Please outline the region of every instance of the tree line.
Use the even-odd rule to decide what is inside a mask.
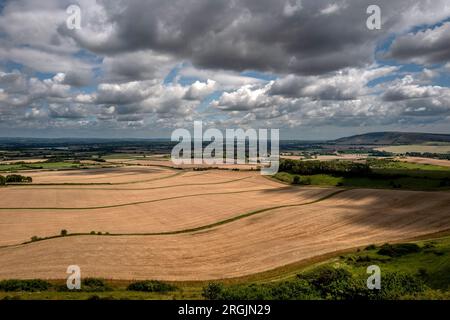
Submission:
[[[11,174],[13,175],[7,175],[6,177],[2,175],[0,175],[0,185],[5,185],[9,183],[32,183],[32,177],[19,175],[15,174]]]
[[[280,162],[279,172],[286,172],[294,174],[310,175],[319,174],[346,175],[367,175],[371,173],[371,169],[369,165],[365,163],[359,163],[348,161],[303,161],[287,159],[282,159]]]

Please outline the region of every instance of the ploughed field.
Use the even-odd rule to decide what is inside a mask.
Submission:
[[[148,163],[140,166],[134,165],[112,168],[81,170],[27,172],[33,179],[33,184],[25,186],[10,186],[0,189],[0,279],[21,278],[65,279],[67,266],[75,264],[80,266],[83,276],[120,279],[203,280],[236,277],[265,271],[323,254],[363,245],[402,240],[450,229],[450,192],[431,192],[305,187],[288,186],[263,177],[256,171],[207,170],[203,171],[175,170],[171,168]],[[63,228],[69,232],[67,236],[28,242],[34,235],[41,238],[57,236]],[[92,235],[90,231],[100,232],[104,235]]]

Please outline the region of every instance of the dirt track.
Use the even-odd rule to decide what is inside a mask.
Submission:
[[[79,264],[84,276],[125,279],[205,280],[246,275],[267,270],[322,254],[360,245],[405,239],[450,228],[450,194],[443,192],[424,192],[381,190],[350,190],[325,198],[337,189],[288,187],[261,177],[257,173],[221,171],[189,172],[163,179],[151,180],[152,174],[159,176],[161,172],[141,173],[151,181],[124,186],[108,186],[100,189],[90,186],[56,188],[34,187],[14,187],[0,190],[3,195],[0,202],[0,243],[4,245],[23,242],[33,235],[46,236],[58,234],[62,228],[74,232],[107,231],[113,233],[145,233],[178,231],[206,225],[238,216],[254,210],[285,205],[297,205],[262,212],[201,231],[167,235],[80,236],[60,238],[0,249],[0,278],[66,278],[65,270],[69,264]],[[138,200],[151,202],[100,209],[57,209],[64,207],[78,207],[99,204],[122,204]],[[22,208],[30,209],[8,210],[17,201]],[[30,208],[51,205],[56,208],[40,210]],[[129,179],[144,180],[142,176],[131,174]],[[15,197],[24,201],[7,200]],[[120,170],[107,174],[124,173]]]

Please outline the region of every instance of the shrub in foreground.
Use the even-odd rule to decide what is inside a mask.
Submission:
[[[38,279],[28,280],[17,280],[13,279],[11,280],[6,280],[0,281],[0,291],[10,292],[11,291],[26,291],[31,292],[40,291],[44,291],[48,290],[51,286],[49,282],[42,280]]]
[[[81,292],[101,292],[110,291],[113,289],[107,285],[104,281],[103,279],[95,278],[86,278],[82,280],[80,290],[75,290],[77,289],[72,290],[68,289],[66,285],[62,285],[57,288],[57,291],[64,292],[78,291]]]
[[[395,272],[382,274],[381,286],[381,290],[369,290],[366,285],[367,276],[356,277],[346,269],[329,267],[322,267],[307,273],[298,275],[295,280],[266,284],[235,285],[225,286],[219,283],[211,283],[204,287],[202,295],[207,299],[214,300],[297,300],[316,299],[339,300],[389,300],[398,299],[406,297],[413,297],[425,291],[426,287],[420,278],[408,274]]]

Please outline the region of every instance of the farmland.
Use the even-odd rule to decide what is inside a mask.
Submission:
[[[8,184],[0,188],[0,279],[42,279],[50,283],[49,289],[40,293],[19,293],[19,298],[58,299],[85,299],[93,296],[138,299],[156,298],[163,299],[212,298],[202,294],[212,280],[225,284],[222,295],[248,294],[247,285],[254,282],[263,284],[260,290],[267,293],[266,283],[274,280],[284,288],[283,281],[312,268],[321,261],[334,261],[338,255],[372,244],[394,243],[437,234],[446,234],[450,228],[450,194],[445,184],[450,174],[449,167],[435,159],[419,161],[403,161],[407,158],[370,158],[367,154],[338,157],[326,156],[299,160],[310,174],[283,171],[271,177],[260,176],[256,165],[173,165],[164,153],[150,154],[139,151],[113,153],[90,159],[85,155],[52,155],[50,159],[10,160],[2,163],[4,175],[16,173],[30,177],[30,183]],[[67,265],[79,264],[84,278],[104,278],[109,289],[95,288],[80,292],[59,291],[66,276]],[[139,292],[126,290],[127,285],[138,280],[156,280],[168,282],[179,289],[167,292]],[[362,272],[348,264],[347,269],[357,277]],[[18,297],[0,290],[0,297]],[[22,285],[6,281],[4,285]],[[433,298],[443,296],[433,291]],[[312,167],[308,161],[317,161]],[[281,170],[288,168],[282,163]]]
[[[400,240],[442,231],[450,228],[449,196],[448,192],[395,191],[367,189],[323,188],[312,186],[289,186],[264,177],[255,171],[212,170],[200,171],[173,169],[167,166],[157,166],[152,163],[144,165],[131,164],[118,167],[83,170],[43,171],[28,172],[34,183],[22,186],[8,186],[1,189],[0,212],[1,231],[0,244],[0,278],[33,278],[64,279],[66,266],[76,262],[87,276],[121,280],[142,279],[155,279],[177,281],[194,281],[241,277],[263,272],[317,256],[371,243]],[[68,230],[66,235],[60,236],[60,230]]]
[[[409,152],[428,153],[449,153],[450,151],[450,145],[446,144],[440,145],[428,145],[422,144],[420,145],[404,145],[392,146],[380,147],[376,149],[376,150],[402,154]]]

